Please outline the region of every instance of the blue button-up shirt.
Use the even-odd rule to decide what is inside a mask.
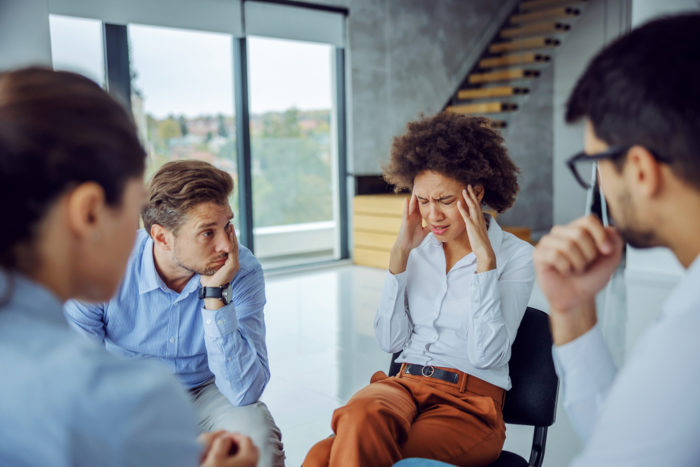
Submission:
[[[197,431],[196,418],[186,393],[173,377],[159,365],[151,362],[133,362],[110,354],[94,343],[75,334],[65,322],[59,300],[46,289],[16,274],[11,281],[5,273],[0,273],[0,298],[8,289],[12,291],[10,301],[0,308],[0,466],[126,466],[147,465],[196,466],[200,449],[196,442]]]
[[[144,230],[139,230],[135,247],[129,260],[125,277],[115,297],[109,302],[96,305],[70,301],[63,308],[69,322],[78,330],[102,341],[108,350],[125,356],[155,359],[165,363],[186,388],[194,388],[213,378],[220,391],[233,405],[246,405],[258,401],[270,376],[267,355],[263,309],[266,301],[262,268],[250,251],[239,244],[240,269],[233,281],[233,299],[231,303],[217,310],[205,310],[197,292],[200,286],[200,276],[195,274],[179,293],[169,289],[156,271],[153,254],[153,241]]]

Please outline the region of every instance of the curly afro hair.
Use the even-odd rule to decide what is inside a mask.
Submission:
[[[465,186],[469,184],[483,186],[485,191],[483,203],[500,213],[512,206],[519,188],[517,180],[518,168],[509,157],[499,133],[490,128],[490,120],[486,118],[466,116],[448,112],[443,112],[431,117],[424,117],[408,123],[406,133],[394,138],[389,164],[383,168],[384,178],[388,183],[394,185],[396,192],[408,190],[412,190],[415,177],[423,171],[433,171],[457,180]]]

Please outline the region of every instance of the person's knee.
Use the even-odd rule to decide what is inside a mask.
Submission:
[[[340,423],[349,425],[355,427],[373,427],[384,424],[388,421],[393,419],[398,418],[389,405],[384,401],[369,397],[352,399],[347,405],[336,410],[333,415],[332,425],[335,432]]]
[[[334,440],[334,436],[330,436],[312,446],[303,462],[303,467],[328,467],[332,446]]]

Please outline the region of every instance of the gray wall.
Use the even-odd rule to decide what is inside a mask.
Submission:
[[[514,206],[499,217],[499,222],[504,225],[528,226],[532,229],[533,239],[537,239],[552,227],[552,206],[553,110],[553,70],[551,65],[542,70],[541,76],[527,84],[531,92],[519,105],[519,109],[509,119],[507,128],[502,131],[511,159],[522,169],[519,178],[520,191]]]
[[[347,6],[350,11],[348,22],[349,50],[348,88],[350,117],[349,125],[349,173],[356,175],[376,175],[381,173],[381,167],[388,159],[392,138],[404,131],[406,123],[423,113],[429,115],[440,111],[467,73],[470,57],[506,2],[443,0],[430,2],[422,0],[355,0],[333,1],[317,0],[313,3]],[[501,221],[510,225],[523,225],[532,227],[535,237],[552,226],[552,74],[550,66],[541,77],[532,83],[531,94],[521,105],[521,109],[511,119],[503,135],[511,157],[521,169],[520,184],[521,190],[515,206],[501,217]]]
[[[444,0],[436,1],[414,0],[312,0],[311,3],[345,6],[351,11],[348,18],[349,54],[349,71],[348,82],[350,118],[350,144],[349,171],[356,175],[375,175],[381,173],[381,165],[388,161],[392,138],[403,131],[407,122],[418,117],[421,112],[427,115],[438,112],[448,100],[466,74],[465,63],[503,3],[486,0]]]
[[[15,68],[30,65],[40,65],[51,66],[51,53],[49,31],[48,0],[0,0],[0,70]]]
[[[583,123],[567,125],[564,119],[567,100],[578,78],[583,72],[591,58],[606,44],[629,29],[631,13],[629,0],[592,0],[587,5],[583,14],[563,43],[557,50],[554,60],[554,84],[553,97],[554,113],[553,136],[554,151],[553,164],[553,224],[565,224],[583,215],[585,211],[585,200],[586,192],[578,185],[565,164],[567,158],[583,149]]]

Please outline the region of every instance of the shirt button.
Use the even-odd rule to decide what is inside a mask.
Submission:
[[[211,319],[207,319],[206,322],[206,324],[211,324],[212,322],[212,320]]]
[[[228,359],[228,361],[232,361],[232,357],[228,357],[227,361]]]
[[[217,325],[223,325],[224,323],[224,321],[223,320],[219,320],[217,323],[219,324]]]
[[[174,343],[175,342],[175,338],[173,337],[171,337],[170,340],[171,343]]]

